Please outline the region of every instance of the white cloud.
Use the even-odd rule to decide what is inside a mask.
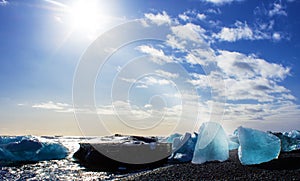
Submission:
[[[158,85],[160,86],[173,85],[173,82],[167,79],[162,78],[158,77],[149,76],[147,77],[146,77],[142,79],[137,82],[136,81],[137,85],[136,87],[139,88],[148,88],[149,86]]]
[[[228,3],[236,2],[240,2],[244,0],[202,0],[204,1],[212,3],[216,5],[222,5]]]
[[[210,49],[212,48],[206,47],[208,48],[200,48],[192,50],[185,56],[185,60],[186,62],[191,64],[192,65],[199,65],[206,66],[210,63],[214,61],[215,55],[214,50]]]
[[[209,77],[206,75],[194,73],[190,75],[194,78],[190,80],[186,80],[190,83],[198,88],[204,89],[205,88],[209,88],[210,86],[210,84]]]
[[[160,25],[167,24],[171,24],[171,19],[168,14],[164,11],[161,13],[154,14],[152,13],[148,13],[144,15],[146,19],[151,21],[151,22],[160,26]]]
[[[6,0],[1,0],[0,2],[0,6],[5,6],[9,4],[10,3]]]
[[[194,23],[188,23],[184,25],[181,25],[171,26],[171,29],[172,33],[167,36],[167,45],[173,47],[171,48],[177,49],[182,52],[186,52],[190,50],[194,50],[196,48],[205,49],[209,49],[209,38],[206,34],[206,30],[201,27],[201,26],[193,24]]]
[[[272,38],[276,41],[282,40],[280,39],[282,38],[280,34],[281,33],[275,32],[274,32],[272,36]]]
[[[179,14],[179,16],[178,17],[184,21],[188,21],[189,20],[189,16],[188,16],[185,14]]]
[[[149,55],[152,56],[152,59],[151,59],[153,62],[161,65],[161,64],[173,62],[173,60],[171,56],[167,56],[163,51],[164,50],[154,48],[154,47],[146,45],[142,45],[138,47],[137,46],[137,50],[139,50],[141,52]]]
[[[261,37],[260,36],[256,36],[251,28],[245,23],[243,23],[238,21],[235,23],[235,27],[232,28],[224,27],[222,29],[218,34],[213,34],[213,37],[222,41],[226,41],[233,42],[242,39],[250,40],[261,39]]]
[[[175,73],[173,73],[161,70],[156,70],[155,72],[163,76],[164,77],[169,78],[167,79],[178,78],[179,76],[179,74]]]
[[[208,9],[206,12],[213,14],[221,14],[222,13],[220,9],[218,8],[216,9]]]
[[[152,107],[152,105],[150,104],[146,104],[145,103],[144,108],[149,109],[153,108]]]
[[[48,102],[36,104],[32,105],[32,108],[42,109],[51,110],[57,112],[73,112],[73,109],[71,105],[64,103],[56,102],[58,103],[56,103],[52,101],[48,101]]]
[[[198,13],[200,14],[197,14],[197,19],[198,17],[201,21],[202,20],[206,19],[206,15],[202,13]]]
[[[119,77],[120,80],[130,83],[134,83],[138,80],[131,78]]]
[[[282,5],[278,3],[275,3],[271,6],[273,6],[273,10],[272,8],[268,13],[269,16],[271,17],[277,15],[287,16],[287,13],[284,9]]]
[[[207,36],[205,34],[206,30],[199,26],[191,23],[188,23],[184,25],[172,26],[171,29],[174,34],[175,35],[179,38],[185,40],[194,41],[192,42],[202,43],[206,44],[205,38],[206,40]]]
[[[283,67],[283,66],[278,64],[272,63],[270,63],[262,59],[257,58],[253,56],[247,56],[241,53],[235,52],[225,51],[221,51],[220,49],[219,54],[216,58],[217,64],[226,75],[230,77],[234,77],[237,79],[249,78],[249,79],[253,78],[257,76],[260,76],[267,79],[282,80],[288,75],[289,75],[290,68]]]
[[[219,51],[219,55],[215,58],[218,66],[224,74],[224,79],[226,86],[227,99],[232,100],[255,100],[259,102],[274,101],[281,99],[294,98],[289,94],[289,90],[284,87],[277,84],[277,82],[281,82],[289,73],[290,69],[274,63],[270,63],[262,59],[257,58],[253,56],[247,56],[243,54],[235,52],[223,51]],[[287,94],[288,96],[283,97],[281,96]]]

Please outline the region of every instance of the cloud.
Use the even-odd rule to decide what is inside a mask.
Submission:
[[[160,70],[156,70],[155,72],[163,76],[164,77],[169,78],[167,79],[172,79],[180,77],[179,76],[179,74],[175,73],[173,73],[162,70],[158,69]]]
[[[253,56],[247,56],[241,53],[226,51],[218,51],[219,54],[216,58],[217,65],[223,73],[223,75],[226,86],[227,99],[232,100],[245,100],[249,99],[259,101],[257,102],[276,101],[276,99],[285,99],[289,96],[284,97],[280,96],[284,94],[289,94],[290,91],[282,86],[279,86],[277,82],[284,81],[285,77],[289,75],[290,69],[281,65],[273,63],[270,63],[262,59],[257,58]],[[292,96],[289,98],[293,98]]]
[[[223,50],[219,50],[218,52],[219,54],[216,58],[217,65],[218,65],[225,74],[225,75],[229,77],[233,77],[237,79],[249,78],[250,79],[259,76],[268,79],[282,80],[288,75],[289,75],[290,68],[283,67],[283,66],[278,64],[272,63],[270,63],[262,59],[257,58],[253,55],[251,56],[247,56],[241,53],[236,52],[232,52]]]
[[[140,45],[142,46],[138,46],[136,49],[141,52],[147,54],[151,56],[152,58],[151,60],[155,63],[162,65],[162,64],[167,63],[173,62],[173,60],[171,56],[169,56],[165,55],[164,51],[160,49],[157,49],[151,46],[145,45]]]
[[[205,89],[205,88],[209,88],[211,84],[210,85],[209,77],[206,75],[194,73],[193,73],[190,75],[194,78],[190,80],[186,80],[190,83],[198,88]]]
[[[221,14],[222,13],[220,9],[218,8],[216,9],[210,9],[206,10],[207,13],[216,14]]]
[[[280,41],[282,38],[281,34],[277,32],[274,32],[272,36],[272,38],[276,41]]]
[[[67,5],[57,1],[53,0],[43,0],[46,2],[56,6],[64,8],[68,8],[68,6]]]
[[[198,17],[201,21],[202,20],[206,19],[206,15],[202,13],[198,13],[200,14],[197,14],[197,19]]]
[[[229,3],[236,2],[241,2],[244,0],[203,0],[203,1],[215,4],[216,5],[231,4]]]
[[[186,22],[188,21],[197,20],[203,20],[207,18],[207,16],[203,13],[199,13],[195,10],[187,10],[189,11],[185,11],[184,13],[178,15],[179,19],[180,19]]]
[[[273,7],[268,13],[269,16],[271,17],[277,15],[287,16],[287,13],[281,4],[277,3],[275,3],[272,5]]]
[[[161,13],[154,14],[152,13],[148,13],[144,15],[146,19],[146,20],[150,20],[150,22],[158,25],[159,26],[163,25],[164,24],[169,24],[171,23],[171,19],[168,14],[164,11]]]
[[[0,2],[0,6],[5,6],[9,4],[10,3],[6,0],[1,0]]]
[[[159,77],[147,76],[149,77],[146,77],[142,79],[135,83],[137,83],[137,88],[148,88],[150,86],[158,85],[160,86],[173,85],[173,82],[167,79],[166,79]]]
[[[201,26],[193,24],[194,23],[188,23],[184,25],[182,25],[172,26],[171,29],[174,35],[179,38],[182,39],[191,41],[204,44],[207,44],[205,40],[207,37],[205,34],[206,30],[201,27]]]
[[[71,105],[64,103],[56,102],[58,103],[56,103],[52,101],[49,101],[45,103],[40,103],[32,105],[32,108],[42,109],[51,110],[57,112],[73,112],[73,109]]]
[[[247,40],[251,40],[260,39],[260,37],[255,35],[252,29],[245,23],[244,23],[237,21],[234,26],[233,28],[223,27],[221,31],[217,34],[213,34],[213,37],[221,41],[227,41],[232,42],[243,39]]]
[[[188,50],[196,49],[194,48],[196,47],[204,49],[209,49],[209,38],[206,34],[206,30],[201,27],[201,26],[191,23],[186,23],[188,24],[180,25],[175,25],[170,27],[172,33],[167,36],[167,42],[166,40],[167,45],[182,52],[186,52]]]
[[[184,21],[187,21],[191,18],[189,16],[184,13],[185,14],[179,14],[178,17]]]

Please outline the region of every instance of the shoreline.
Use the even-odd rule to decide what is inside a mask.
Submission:
[[[237,150],[232,150],[234,151],[230,151],[230,156],[228,160],[223,162],[208,162],[200,165],[189,163],[185,163],[173,164],[154,169],[152,170],[139,172],[119,179],[120,180],[188,180],[250,180],[300,180],[300,151],[291,152],[287,153],[280,153],[279,158],[268,162],[257,165],[246,166],[241,164],[238,159]]]

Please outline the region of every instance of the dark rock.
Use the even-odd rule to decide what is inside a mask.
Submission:
[[[88,168],[98,168],[102,170],[121,170],[118,168],[127,169],[136,169],[157,166],[167,163],[167,158],[171,155],[172,149],[171,144],[167,143],[156,143],[144,144],[110,143],[80,143],[80,149],[72,156],[84,166]]]

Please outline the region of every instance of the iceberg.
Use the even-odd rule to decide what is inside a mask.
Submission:
[[[233,150],[238,149],[239,145],[238,136],[234,135],[232,135],[228,137],[228,142],[229,150]]]
[[[43,142],[39,141],[36,137],[30,136],[21,136],[13,137],[7,136],[3,136],[1,137],[0,138],[0,161],[6,161],[10,162],[21,161],[40,161],[56,159],[61,159],[65,158],[68,154],[68,149],[59,143],[49,142]]]
[[[278,158],[281,148],[281,143],[279,138],[273,134],[249,128],[239,127],[238,130],[238,136],[240,145],[238,149],[238,154],[241,164],[246,165],[260,164],[261,163],[270,161],[274,159]]]
[[[192,163],[196,164],[200,164],[209,161],[224,161],[228,159],[229,157],[229,152],[228,139],[226,134],[224,130],[220,124],[215,122],[205,122],[207,123],[203,123],[199,129],[199,133],[195,147],[194,154],[193,153]]]
[[[175,133],[171,135],[165,140],[167,141],[162,141],[168,143],[173,143],[175,138],[180,138],[182,135],[178,133]]]
[[[279,138],[281,142],[281,151],[284,152],[289,152],[291,151],[300,149],[300,140],[292,137],[290,137],[284,134],[280,133],[271,133],[273,134]]]
[[[197,139],[197,134],[192,135],[189,133],[184,133],[186,134],[180,137],[177,137],[173,140],[172,149],[173,154],[172,155],[170,159],[181,162],[188,162],[192,160],[195,146]]]
[[[300,139],[300,131],[296,130],[291,130],[293,131],[287,132],[282,133],[286,136],[291,137],[289,138]]]

